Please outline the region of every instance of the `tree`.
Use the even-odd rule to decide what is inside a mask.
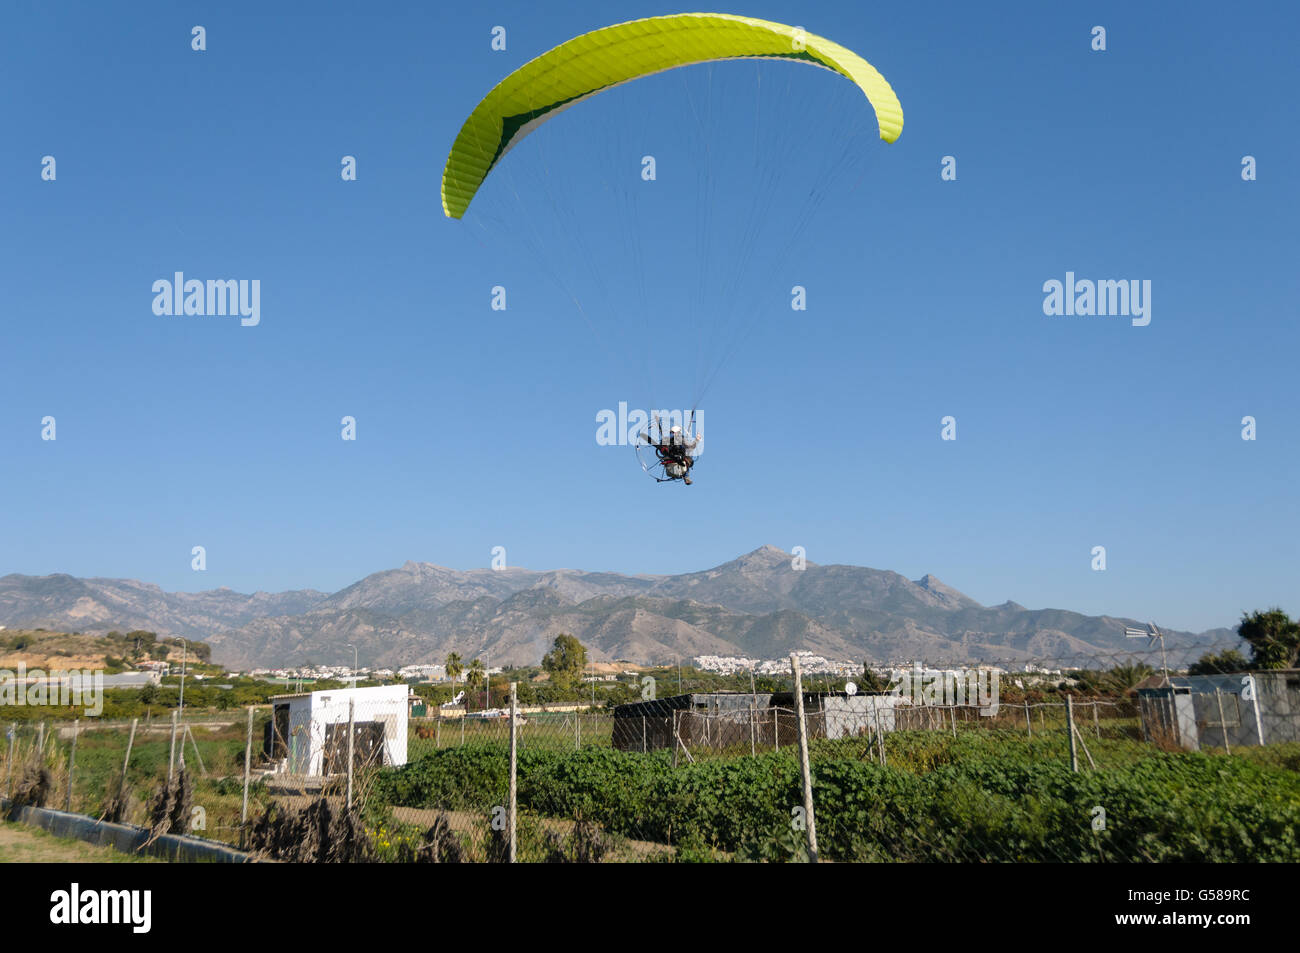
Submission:
[[[536,688],[530,680],[526,679],[518,682],[517,689],[517,702],[521,705],[531,705],[536,704],[539,700],[538,694]]]
[[[1189,666],[1188,675],[1205,675],[1224,674],[1245,671],[1250,667],[1250,663],[1239,650],[1231,649],[1218,654],[1208,653],[1200,657],[1199,661]]]
[[[486,671],[480,659],[476,658],[469,664],[466,680],[467,687],[471,689],[476,689],[481,683],[485,682]]]
[[[568,634],[560,633],[554,641],[552,650],[545,655],[542,661],[542,666],[558,689],[564,691],[572,690],[576,682],[580,680],[587,663],[587,650],[577,638]]]
[[[1105,673],[1101,684],[1110,694],[1124,695],[1134,690],[1139,683],[1155,672],[1148,664],[1138,662],[1129,664],[1116,666]]]
[[[446,673],[452,683],[452,696],[454,699],[455,693],[455,684],[456,680],[463,672],[464,668],[460,654],[456,652],[452,652],[448,654],[445,663],[445,667]]]
[[[1300,660],[1300,623],[1292,620],[1279,608],[1273,608],[1265,612],[1257,611],[1249,615],[1244,614],[1237,633],[1251,646],[1253,667],[1263,669],[1278,669],[1295,668]]]
[[[889,680],[881,676],[871,667],[870,663],[864,662],[859,688],[862,692],[871,693],[886,692],[889,687]]]
[[[1085,695],[1095,695],[1103,692],[1105,687],[1105,674],[1102,670],[1086,669],[1066,671],[1066,676],[1075,683],[1073,687],[1075,692]]]

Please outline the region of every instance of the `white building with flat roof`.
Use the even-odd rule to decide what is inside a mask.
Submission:
[[[404,765],[407,759],[408,687],[404,685],[338,689],[296,694],[272,696],[273,717],[269,723],[264,748],[279,771],[290,775],[323,776],[347,773],[348,725],[352,725],[352,749],[355,768]]]

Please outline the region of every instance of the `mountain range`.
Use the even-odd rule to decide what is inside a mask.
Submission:
[[[1153,651],[1145,640],[1125,639],[1124,629],[1136,620],[1053,609],[1029,609],[1012,602],[987,607],[929,575],[913,581],[897,573],[855,566],[806,564],[798,570],[790,554],[767,545],[734,560],[701,572],[660,576],[572,570],[478,569],[461,571],[415,562],[368,576],[332,594],[313,590],[244,594],[224,588],[196,593],[170,593],[153,584],[123,579],[12,575],[0,577],[0,625],[93,633],[139,629],[204,641],[212,646],[213,660],[233,669],[351,663],[353,643],[362,665],[390,667],[442,661],[450,650],[492,664],[536,665],[559,632],[576,635],[596,658],[661,664],[704,654],[775,658],[803,648],[831,659],[906,663],[914,659],[951,664],[1019,660],[1101,665],[1125,655]],[[1210,649],[1237,645],[1235,630],[1222,628],[1199,633],[1166,632],[1170,663],[1181,665]]]

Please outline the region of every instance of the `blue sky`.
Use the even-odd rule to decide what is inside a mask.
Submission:
[[[981,601],[1127,615],[1189,630],[1234,624],[1242,611],[1279,604],[1295,614],[1300,558],[1296,230],[1296,8],[1282,3],[1137,9],[1122,3],[927,4],[759,3],[725,10],[804,26],[858,51],[890,79],[907,115],[901,139],[854,153],[854,175],[830,182],[822,217],[774,267],[743,272],[742,344],[726,357],[704,401],[708,447],[691,488],[648,482],[627,447],[597,446],[595,414],[622,401],[689,402],[672,316],[649,328],[611,310],[574,245],[548,247],[549,264],[517,254],[508,189],[487,190],[464,222],[444,218],[437,193],[443,161],[463,119],[498,78],[580,31],[681,7],[605,3],[461,5],[217,4],[10,4],[1,33],[0,282],[6,305],[0,362],[0,572],[138,577],[172,590],[334,588],[412,558],[460,568],[486,566],[499,545],[512,565],[665,573],[704,569],[763,544],[805,547],[809,560],[933,574]],[[710,312],[718,292],[687,290],[700,273],[687,179],[691,136],[673,137],[683,103],[710,78],[743,93],[758,67],[732,63],[605,94],[560,116],[498,169],[525,186],[548,169],[567,223],[609,260],[614,295],[638,280],[635,261],[617,261],[616,236],[630,234],[567,169],[631,155],[631,190],[642,151],[668,158],[640,212],[654,267],[630,313],[680,298]],[[803,147],[871,114],[843,80],[796,64],[764,64],[794,92],[761,103],[796,158],[778,172],[796,189],[818,157]],[[180,270],[189,277],[260,279],[262,321],[154,315],[152,282]],[[1152,281],[1152,320],[1044,316],[1042,284],[1066,275]],[[759,187],[756,170],[741,162],[712,180],[735,201]],[[721,109],[709,134],[726,145],[750,127]],[[583,300],[594,334],[550,277]],[[789,310],[792,285],[808,287],[809,310]],[[507,287],[508,310],[489,310],[489,288]],[[342,156],[358,158],[358,181],[340,181]],[[1258,158],[1258,181],[1241,181],[1242,156]],[[942,156],[957,157],[957,181],[940,181]],[[944,415],[957,417],[958,440],[939,440]],[[207,51],[190,51],[193,25],[207,28]],[[192,546],[206,547],[207,572],[190,570]],[[357,418],[358,440],[340,440],[342,416]],[[1258,440],[1240,439],[1242,416],[1258,419]],[[1090,30],[1107,27],[1107,51],[1090,50]],[[507,51],[489,49],[495,25],[507,27]],[[57,418],[57,441],[39,439],[45,415]],[[56,157],[57,181],[40,178],[44,155]],[[1096,545],[1107,547],[1107,571],[1090,569]],[[726,220],[706,240],[730,248]]]

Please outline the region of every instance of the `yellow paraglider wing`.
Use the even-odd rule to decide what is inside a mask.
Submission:
[[[461,218],[484,180],[502,156],[532,130],[564,109],[603,90],[645,76],[682,66],[736,58],[782,58],[830,69],[845,76],[861,88],[874,109],[881,139],[893,143],[902,132],[902,107],[890,86],[875,68],[847,48],[793,26],[726,14],[692,13],[649,18],[618,24],[580,35],[535,58],[506,77],[478,105],[461,128],[446,162],[442,182],[442,202],[446,216]]]

